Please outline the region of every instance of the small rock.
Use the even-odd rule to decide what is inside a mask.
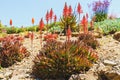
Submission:
[[[4,75],[2,74],[0,74],[0,79],[3,79],[4,77]]]
[[[106,66],[102,63],[99,63],[98,71],[100,71],[104,69],[105,67]]]
[[[7,72],[3,75],[6,77],[12,77],[12,72],[10,71],[8,72]]]
[[[67,38],[61,37],[60,36],[60,40],[65,40]]]
[[[13,77],[8,80],[19,80],[18,76],[13,76]]]
[[[80,34],[77,32],[73,32],[72,35],[72,37],[76,37]]]
[[[113,61],[108,60],[104,60],[104,64],[112,66],[114,66],[118,64]]]
[[[120,31],[118,32],[116,32],[113,36],[113,38],[119,41],[120,41]]]
[[[87,76],[86,74],[80,74],[79,77],[80,75],[80,80],[85,80]]]

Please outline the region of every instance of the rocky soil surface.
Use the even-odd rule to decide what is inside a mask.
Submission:
[[[116,40],[114,40],[112,35],[107,35],[109,36],[105,36],[101,38],[98,38],[98,40],[100,44],[100,45],[96,50],[99,56],[99,58],[98,62],[94,64],[94,65],[88,72],[84,74],[80,74],[81,80],[120,80],[120,42],[119,42]]]
[[[20,62],[15,63],[14,65],[8,68],[1,69],[0,72],[0,77],[1,79],[0,80],[2,79],[3,80],[36,80],[32,77],[35,77],[31,75],[31,71],[32,69],[34,56],[36,56],[37,55],[39,50],[40,50],[40,40],[38,39],[34,39],[33,43],[34,42],[33,48],[31,50],[31,46],[30,39],[26,38],[23,44],[24,44],[24,45],[30,52],[30,56],[24,59]]]
[[[76,78],[75,80],[120,80],[120,42],[117,41],[113,39],[114,38],[110,35],[106,36],[105,36],[101,38],[98,38],[98,42],[99,40],[100,45],[96,50],[99,56],[99,60],[94,65],[88,72],[84,74],[80,74],[79,77],[79,79]],[[32,69],[34,56],[36,56],[37,55],[39,50],[40,50],[40,42],[39,44],[40,40],[35,38],[34,43],[32,50],[31,47],[30,40],[26,38],[24,42],[24,44],[30,52],[31,55],[27,58],[24,59],[20,62],[15,63],[14,65],[8,68],[4,68],[0,69],[0,80],[36,80],[33,75],[31,75],[31,71]],[[59,39],[63,40],[66,39],[64,38],[66,37],[63,37]],[[76,76],[74,75],[73,75],[74,77]],[[72,79],[73,78],[69,79],[72,80]],[[74,37],[73,39],[75,39]]]

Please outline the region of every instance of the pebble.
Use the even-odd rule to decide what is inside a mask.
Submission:
[[[107,65],[114,66],[118,64],[113,61],[108,60],[104,60],[104,64]]]
[[[11,77],[12,76],[12,72],[10,71],[8,72],[7,72],[3,75],[6,77]]]
[[[3,79],[4,77],[4,75],[2,74],[0,74],[0,79]]]

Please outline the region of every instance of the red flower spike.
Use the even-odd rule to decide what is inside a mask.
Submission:
[[[66,1],[64,7],[63,12],[63,16],[66,17],[68,13],[68,9]]]
[[[35,21],[34,18],[32,18],[32,22],[33,26]]]
[[[53,11],[51,7],[50,14],[50,19],[52,19],[53,15]]]
[[[73,14],[72,13],[72,8],[70,4],[69,9],[69,15]]]
[[[42,32],[43,27],[44,29],[44,24],[43,19],[42,17],[39,24],[39,28]]]
[[[83,27],[84,33],[87,33],[88,31],[88,27],[87,29],[88,25],[88,21],[86,17],[84,15],[81,22],[81,23]]]
[[[12,19],[10,19],[10,24],[12,27]]]
[[[55,16],[54,14],[54,22],[56,22],[57,18],[56,14]]]
[[[81,8],[80,2],[79,4],[78,2],[77,11],[79,14],[83,13],[82,6]]]
[[[48,24],[50,16],[49,13],[49,11],[47,11],[46,16],[46,20],[47,24]]]

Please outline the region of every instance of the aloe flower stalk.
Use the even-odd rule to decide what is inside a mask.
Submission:
[[[85,34],[88,33],[88,21],[86,16],[83,16],[81,23],[81,24],[83,28],[83,30]]]
[[[12,27],[12,19],[10,19],[10,24]]]
[[[32,31],[30,36],[31,42],[31,49],[33,53],[33,45],[34,33]]]
[[[48,24],[50,19],[50,15],[48,10],[45,17],[47,23],[46,27],[48,28]],[[48,30],[48,29],[47,28],[47,30]]]
[[[40,44],[42,48],[42,29],[44,28],[44,24],[43,19],[42,17],[39,24],[40,34]]]
[[[56,23],[57,17],[58,16],[54,15],[54,23]]]
[[[90,27],[93,28],[94,21],[92,19],[90,22]]]
[[[70,4],[69,9],[69,15],[72,15],[72,8]]]
[[[34,18],[32,18],[32,22],[33,26],[35,21]]]
[[[69,9],[68,11],[68,7],[66,1],[64,7],[63,12],[63,16],[66,17],[67,17]]]
[[[49,14],[50,16],[50,23],[52,23],[53,13],[52,7]]]
[[[79,13],[79,17],[78,21],[80,21],[80,14],[83,13],[82,7],[81,6],[79,2],[78,4],[77,9],[78,15]]]
[[[67,35],[66,34],[67,41],[70,41],[71,33],[72,33],[70,27],[71,26],[69,26],[66,33]]]

